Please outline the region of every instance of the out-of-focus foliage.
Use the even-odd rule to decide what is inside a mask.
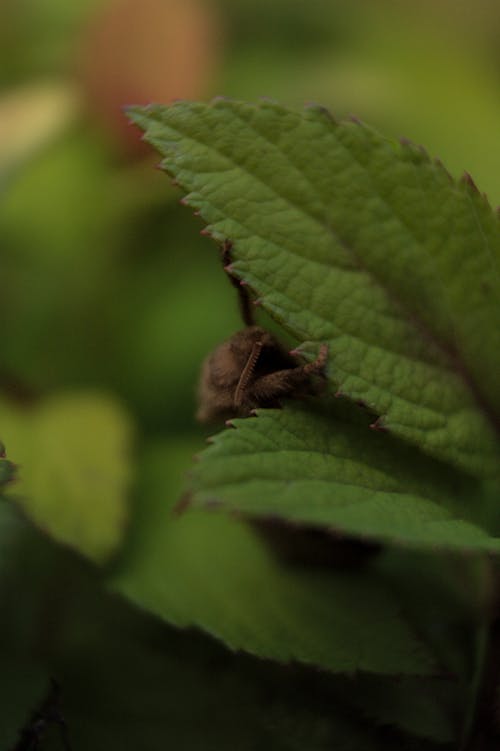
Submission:
[[[22,464],[12,492],[20,505],[33,521],[55,539],[67,544],[91,558],[101,562],[110,556],[121,543],[127,519],[127,496],[130,474],[130,431],[127,418],[122,409],[108,399],[90,394],[81,393],[76,397],[68,396],[43,400],[39,408],[27,410],[13,407],[5,403],[0,404],[0,420],[3,430],[9,437],[10,453]]]
[[[214,514],[188,513],[176,519],[158,489],[168,483],[166,452],[169,447],[157,446],[148,452],[142,470],[138,496],[144,506],[134,525],[133,548],[127,551],[125,560],[113,581],[113,587],[146,609],[179,626],[198,626],[222,639],[229,647],[283,662],[298,661],[342,673],[361,671],[380,674],[432,675],[436,669],[433,659],[405,619],[400,617],[398,602],[380,580],[366,572],[309,572],[289,570],[278,565],[262,540],[258,539],[249,525]],[[285,624],[287,636],[282,638]]]
[[[172,506],[191,454],[203,447],[204,433],[193,420],[199,363],[214,345],[241,326],[234,294],[221,270],[216,245],[201,236],[188,210],[178,208],[178,193],[153,168],[157,158],[122,117],[120,105],[184,97],[203,99],[219,94],[254,100],[264,95],[290,105],[319,100],[341,116],[352,112],[391,134],[422,142],[457,174],[466,168],[496,204],[500,199],[500,158],[498,148],[500,56],[500,12],[494,0],[432,2],[284,0],[147,0],[4,0],[0,5],[0,227],[2,347],[0,365],[0,395],[9,415],[22,413],[24,438],[12,417],[0,419],[0,435],[20,479],[8,486],[9,496],[29,489],[20,507],[36,518],[30,499],[63,499],[61,487],[69,487],[86,467],[66,457],[83,445],[91,498],[79,497],[84,511],[100,529],[92,544],[82,543],[82,523],[61,516],[58,539],[92,555],[116,554],[110,583],[131,597],[142,575],[150,602],[155,601],[169,553],[162,550],[166,509]],[[50,694],[50,675],[60,683],[62,712],[68,722],[73,748],[198,748],[246,748],[404,748],[405,740],[385,730],[378,746],[342,703],[348,692],[307,672],[276,668],[228,654],[199,634],[178,635],[104,593],[99,577],[20,520],[20,511],[0,505],[0,585],[2,672],[0,683],[0,744],[7,750]],[[117,404],[135,429],[136,441],[126,457],[127,472],[144,477],[145,457],[163,448],[147,478],[149,500],[141,501],[142,478],[132,496],[120,482],[112,487],[113,505],[126,525],[110,532],[106,506],[113,477],[92,475],[109,449],[104,429],[108,404]],[[70,413],[36,437],[40,418],[70,390],[78,400],[91,389],[104,411],[71,438],[75,424]],[[439,741],[449,738],[450,717],[429,719],[427,737]],[[184,532],[190,544],[220,522],[199,516],[199,530]],[[58,748],[57,726],[47,723],[40,749]],[[181,590],[197,579],[197,567],[176,582]],[[49,451],[52,469],[32,473]],[[376,715],[383,724],[395,722],[386,706]],[[154,529],[155,548],[150,551],[144,529]],[[454,673],[470,677],[474,666],[468,662]],[[156,607],[157,614],[175,621],[170,611]]]

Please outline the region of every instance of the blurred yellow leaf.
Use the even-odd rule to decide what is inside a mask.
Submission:
[[[12,486],[10,494],[34,522],[58,541],[69,545],[90,558],[101,561],[109,556],[117,547],[121,540],[127,513],[126,497],[130,476],[127,452],[131,435],[131,426],[125,413],[113,400],[97,394],[81,394],[59,397],[45,401],[36,409],[24,410],[0,403],[0,430],[9,458],[18,465],[18,480]]]
[[[78,110],[78,97],[75,89],[69,85],[57,83],[39,83],[13,90],[0,97],[0,174],[8,172],[20,162],[28,158],[52,139],[72,120]]]

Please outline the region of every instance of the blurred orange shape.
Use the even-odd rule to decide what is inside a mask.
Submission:
[[[177,98],[194,99],[203,98],[211,94],[219,54],[220,34],[218,19],[212,5],[199,0],[111,0],[95,14],[84,36],[80,61],[80,72],[87,101],[93,115],[111,131],[112,136],[128,153],[138,155],[150,149],[141,143],[139,133],[130,127],[122,111],[123,105],[156,102],[166,103]]]

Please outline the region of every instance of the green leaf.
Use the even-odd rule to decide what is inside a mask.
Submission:
[[[0,404],[0,418],[1,434],[12,460],[18,465],[17,481],[9,487],[9,497],[16,501],[31,520],[58,541],[69,545],[90,558],[102,562],[113,553],[121,541],[127,514],[126,496],[130,472],[127,454],[130,437],[130,424],[122,409],[111,400],[96,394],[81,394],[50,399],[33,409],[19,409],[5,403]]]
[[[477,632],[482,633],[489,620],[490,601],[493,591],[492,571],[487,557],[445,553],[425,553],[394,548],[386,548],[373,563],[373,567],[391,583],[401,608],[438,660],[441,669],[439,677],[432,679],[405,677],[394,678],[361,675],[354,683],[339,679],[338,694],[351,702],[365,715],[385,725],[394,725],[418,736],[430,738],[443,743],[463,738],[467,731],[467,716],[475,700],[474,673],[478,658]]]
[[[68,725],[72,749],[145,749],[152,751],[174,748],[210,751],[272,749],[278,751],[328,751],[333,748],[343,751],[384,751],[405,749],[403,736],[382,734],[373,722],[361,720],[333,689],[334,677],[298,666],[283,666],[229,652],[214,641],[192,631],[184,633],[170,629],[130,607],[120,599],[90,590],[73,598],[66,613],[64,634],[57,644],[57,658],[51,666],[61,683],[64,715]]]
[[[20,728],[30,726],[30,715],[51,697],[48,676],[53,676],[60,690],[58,698],[52,695],[51,708],[61,713],[67,725],[71,749],[164,749],[166,743],[174,748],[239,749],[273,748],[282,751],[325,751],[334,747],[345,751],[403,749],[414,739],[378,728],[366,711],[366,720],[353,711],[351,693],[355,685],[371,685],[368,676],[344,678],[298,665],[283,665],[229,652],[214,640],[192,630],[180,633],[103,590],[100,570],[52,542],[19,516],[11,504],[0,503],[0,541],[9,554],[0,565],[0,637],[1,651],[0,698],[7,713],[0,726],[0,748],[12,749]],[[43,748],[61,748],[60,727],[49,722],[43,732]],[[379,677],[381,691],[385,692],[393,681]],[[434,679],[418,679],[419,685],[432,686]],[[397,704],[398,714],[405,705],[401,696]],[[377,709],[384,701],[377,695]],[[425,728],[430,725],[425,713]]]
[[[184,201],[201,213],[215,239],[233,241],[233,272],[255,292],[263,306],[299,340],[315,344],[329,342],[330,360],[329,375],[338,390],[355,400],[363,400],[382,418],[385,427],[431,454],[479,475],[498,475],[500,463],[500,391],[498,383],[500,364],[500,222],[468,178],[456,183],[439,163],[431,160],[423,150],[408,143],[392,143],[359,122],[336,123],[326,111],[315,106],[300,114],[267,102],[258,107],[219,99],[211,105],[182,102],[169,106],[133,107],[128,116],[146,132],[146,138],[164,155],[163,167],[189,192]]]
[[[297,661],[320,666],[333,672],[351,672],[359,670],[384,674],[432,674],[435,666],[425,647],[399,612],[398,604],[382,580],[366,571],[328,571],[287,568],[276,559],[250,526],[221,515],[193,512],[174,515],[171,510],[177,494],[179,466],[188,464],[189,452],[158,445],[145,458],[139,490],[140,505],[131,526],[132,536],[120,566],[112,580],[112,587],[142,607],[180,627],[197,626],[220,639],[231,648],[283,662]]]
[[[500,538],[492,536],[482,524],[481,486],[472,479],[383,433],[367,430],[367,420],[360,419],[351,405],[339,405],[325,398],[303,405],[289,403],[284,410],[257,410],[258,417],[231,421],[234,427],[216,436],[211,446],[204,451],[192,473],[192,500],[196,506],[213,505],[259,517],[276,517],[290,521],[324,526],[335,531],[414,546],[500,553]]]

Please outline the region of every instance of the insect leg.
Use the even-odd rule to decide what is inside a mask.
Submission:
[[[244,398],[244,394],[246,390],[257,362],[263,345],[261,341],[256,341],[253,346],[251,353],[243,370],[236,388],[234,398],[234,403],[238,408],[243,402]]]
[[[311,375],[317,374],[321,374],[326,364],[328,348],[326,344],[321,346],[318,357],[312,362],[302,366],[277,371],[261,377],[252,383],[251,388],[251,398],[260,403],[264,403],[271,400],[290,395],[305,388],[307,393],[308,388],[311,384],[310,379]]]

